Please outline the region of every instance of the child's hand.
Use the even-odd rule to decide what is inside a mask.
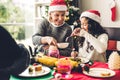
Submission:
[[[74,29],[74,30],[71,35],[72,36],[79,36],[81,28],[78,28]]]
[[[78,52],[76,51],[72,51],[71,53],[71,57],[75,57],[74,58],[78,56]]]

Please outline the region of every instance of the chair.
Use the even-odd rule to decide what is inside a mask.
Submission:
[[[110,55],[113,51],[118,51],[119,53],[120,49],[120,28],[112,27],[104,27],[104,28],[108,33],[109,38],[108,43],[108,47],[106,53],[106,55],[107,61]]]

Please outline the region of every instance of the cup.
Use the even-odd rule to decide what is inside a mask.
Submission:
[[[69,59],[67,58],[63,58],[59,60],[58,63],[57,68],[57,72],[62,74],[63,75],[70,75],[71,73],[71,69],[72,67]]]
[[[48,56],[59,58],[59,51],[57,47],[58,46],[50,45],[48,51]]]
[[[52,57],[59,58],[59,50],[49,50],[48,52],[48,56]]]

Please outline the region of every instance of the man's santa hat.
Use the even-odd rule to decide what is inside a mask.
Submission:
[[[99,11],[95,10],[90,10],[83,12],[80,17],[80,21],[82,17],[87,17],[99,23],[101,22],[100,15]]]
[[[47,12],[58,11],[66,11],[67,9],[67,8],[66,4],[64,0],[52,0],[52,1],[49,7],[49,11]]]

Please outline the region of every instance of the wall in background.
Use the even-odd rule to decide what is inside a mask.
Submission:
[[[111,18],[111,11],[109,5],[109,1],[111,0],[79,0],[81,1],[80,5],[81,3],[80,7],[82,8],[80,8],[82,12],[83,11],[90,9],[95,9],[100,11],[101,15],[101,20],[102,18],[101,24],[106,27],[120,27],[120,0],[115,0],[116,4],[117,11],[116,14],[117,12],[116,17],[116,21],[112,21]]]

